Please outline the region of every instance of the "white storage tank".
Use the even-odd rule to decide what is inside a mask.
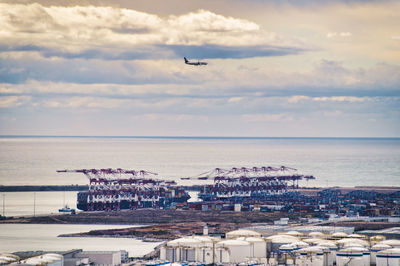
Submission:
[[[311,238],[326,239],[327,237],[324,233],[320,232],[311,232],[307,235]]]
[[[370,250],[371,252],[371,264],[374,265],[376,264],[376,256],[378,252],[384,250],[393,248],[391,246],[384,244],[379,243],[374,245],[373,245]]]
[[[306,238],[308,239],[304,239],[301,241],[308,243],[310,245],[319,245],[317,244],[323,241],[325,241],[325,240],[318,238]]]
[[[259,237],[248,237],[244,238],[237,239],[246,241],[250,243],[250,256],[253,258],[265,258],[267,249],[265,240],[263,238]]]
[[[206,264],[210,264],[213,263],[213,258],[215,263],[216,261],[216,253],[214,255],[213,252],[216,252],[216,251],[217,250],[213,251],[213,243],[215,243],[220,239],[207,236],[194,236],[193,238],[199,241],[200,241],[200,243],[196,250],[196,261]]]
[[[281,245],[279,248],[279,252],[282,253],[290,253],[296,250],[297,250],[296,246],[295,246],[292,244],[283,244],[285,245]]]
[[[380,242],[380,244],[384,244],[389,245],[394,248],[400,248],[400,240],[395,239],[391,239],[389,240],[385,240]]]
[[[318,266],[323,266],[324,262],[324,254],[322,249],[317,247],[309,247],[301,249],[300,249],[294,252],[297,254],[295,262],[296,265]]]
[[[350,238],[355,238],[362,239],[366,239],[366,236],[364,235],[362,235],[354,233],[347,236]]]
[[[239,237],[261,237],[261,234],[257,232],[250,230],[241,229],[237,230],[226,233],[226,239],[235,239]]]
[[[331,238],[336,239],[340,239],[345,238],[349,235],[347,233],[343,232],[336,232],[332,234],[331,237]]]
[[[356,248],[346,248],[348,249],[343,249],[338,251],[336,255],[336,265],[339,266],[364,266],[364,263],[363,252]]]
[[[167,242],[166,246],[162,247],[160,251],[160,260],[167,260],[171,262],[190,261],[196,261],[196,253],[201,245],[201,241],[192,237],[183,237]]]
[[[199,262],[206,264],[210,264],[217,261],[217,257],[216,259],[217,253],[216,255],[217,249],[213,249],[213,247],[203,246],[196,249],[196,261]],[[215,251],[215,255],[214,253]]]
[[[285,244],[289,244],[300,241],[297,237],[295,237],[288,235],[274,235],[276,236],[271,236],[267,238],[271,243],[271,250],[267,250],[270,252],[278,253],[279,251],[279,247]]]
[[[376,236],[372,236],[370,239],[371,245],[373,245],[385,240],[386,240],[386,237],[382,235],[374,235]]]
[[[289,235],[297,237],[299,237],[303,236],[303,233],[297,231],[291,230],[293,231],[288,231],[283,234],[288,235]]]
[[[364,265],[371,265],[370,250],[364,247],[352,247],[353,250],[358,250],[362,252],[363,253],[363,257]]]
[[[302,241],[295,241],[297,242],[292,242],[291,245],[295,247],[296,250],[308,247],[311,246],[307,243]]]
[[[326,240],[319,242],[317,246],[315,247],[319,247],[324,248],[329,250],[328,254],[326,254],[327,258],[326,257],[327,265],[334,265],[332,264],[336,263],[336,254],[338,249],[336,244],[332,241]]]
[[[297,241],[289,244],[285,244],[280,246],[279,249],[280,254],[283,255],[286,265],[291,265],[295,263],[295,259],[296,255],[295,252],[298,250],[309,247],[310,246],[306,243],[301,241]]]
[[[280,253],[282,258],[284,259],[285,265],[292,265],[294,264],[294,260],[293,255],[292,257],[294,251],[297,250],[296,246],[292,244],[285,244],[279,247],[279,253]]]
[[[226,240],[216,243],[216,247],[217,249],[226,248],[229,254],[229,263],[239,263],[244,262],[247,258],[251,257],[250,246],[251,246],[249,242],[242,240],[237,240],[229,239],[231,240]]]
[[[353,245],[354,246],[356,246],[369,247],[369,243],[367,241],[355,238],[344,238],[337,241],[337,242],[340,248],[345,246],[349,247]]]
[[[398,248],[391,248],[393,249],[389,249],[383,250],[378,252],[376,256],[376,265],[379,266],[399,266],[400,264],[400,249]]]

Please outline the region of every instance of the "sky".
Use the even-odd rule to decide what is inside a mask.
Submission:
[[[0,1],[0,135],[187,136],[324,137],[400,137],[400,1],[370,0],[295,0],[163,0],[35,1]],[[208,61],[208,66],[184,65],[184,56],[192,60]]]

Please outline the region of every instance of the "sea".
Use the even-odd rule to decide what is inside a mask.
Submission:
[[[315,180],[301,181],[299,185],[308,187],[361,186],[400,186],[400,138],[242,138],[220,137],[76,137],[54,136],[50,137],[38,136],[1,136],[0,141],[0,185],[88,185],[88,179],[85,175],[77,173],[57,173],[57,170],[103,168],[119,168],[150,171],[157,174],[156,178],[175,181],[183,185],[203,184],[212,181],[181,180],[182,177],[194,177],[218,167],[225,169],[236,167],[286,166],[298,169],[298,173],[315,176]],[[65,232],[78,232],[90,230],[96,226],[77,227],[73,225],[57,225],[48,227],[49,237],[44,241],[40,241],[44,228],[40,225],[10,225],[0,224],[0,243],[6,242],[10,245],[1,245],[0,252],[46,249],[50,247],[66,250],[72,246],[89,250],[109,249],[110,244],[98,245],[96,239],[89,239],[87,245],[79,239],[67,241],[56,236]],[[24,216],[57,213],[59,208],[66,204],[74,208],[76,203],[76,192],[0,192],[0,212],[7,216]],[[127,239],[130,245],[117,238],[114,246],[119,249],[132,246],[142,246],[137,250],[147,251],[146,247],[150,250],[154,247],[155,243],[144,243],[139,240]],[[30,231],[38,233],[28,234],[20,233]],[[137,255],[134,251],[130,251],[130,256]],[[53,243],[48,246],[43,243]],[[106,242],[115,240],[105,239]]]

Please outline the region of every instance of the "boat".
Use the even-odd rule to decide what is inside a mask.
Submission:
[[[74,214],[76,213],[75,209],[73,209],[69,207],[67,206],[69,205],[65,205],[64,207],[59,209],[59,212],[62,213],[69,213]]]

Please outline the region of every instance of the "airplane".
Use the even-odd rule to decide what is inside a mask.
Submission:
[[[209,63],[205,62],[199,62],[201,61],[195,62],[191,62],[185,57],[184,56],[185,64],[198,66],[201,65],[206,65]]]

